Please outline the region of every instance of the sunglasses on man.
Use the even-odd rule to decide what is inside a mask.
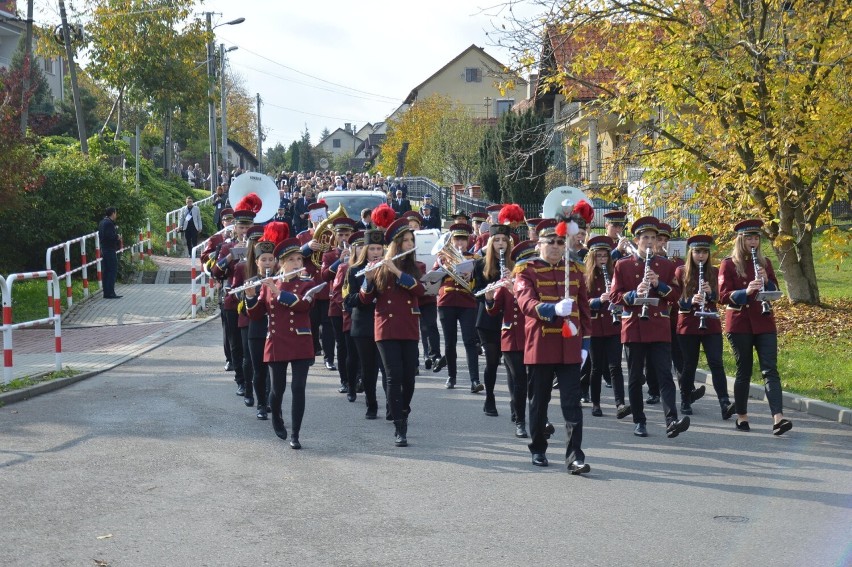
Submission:
[[[565,239],[545,239],[541,240],[542,243],[550,245],[564,246],[566,242]]]

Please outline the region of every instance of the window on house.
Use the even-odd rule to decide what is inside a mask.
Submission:
[[[44,61],[44,72],[48,74],[54,74],[54,69],[53,71],[54,66],[53,61],[51,58],[45,58]]]
[[[341,146],[341,140],[339,139],[333,139],[333,148],[340,148]]]
[[[496,100],[496,116],[499,117],[511,110],[514,104],[514,100],[511,99],[507,100]]]
[[[481,68],[465,68],[465,74],[466,82],[470,83],[471,82],[481,82],[482,78],[481,73]]]

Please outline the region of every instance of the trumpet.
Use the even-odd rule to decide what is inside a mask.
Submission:
[[[611,313],[612,317],[612,325],[620,325],[621,323],[620,318],[622,309],[620,307],[610,302],[609,309]],[[610,278],[609,280],[606,264],[600,265],[600,268],[604,281],[606,291],[610,291],[611,283]]]
[[[455,266],[465,261],[462,251],[454,247],[452,242],[452,238],[448,238],[446,243],[442,249],[438,252],[439,264],[455,282],[465,289],[469,289],[469,282],[460,274],[455,270]]]
[[[698,289],[701,294],[701,301],[699,305],[699,310],[694,314],[699,317],[699,329],[707,329],[706,319],[711,318],[718,319],[720,315],[716,312],[706,310],[706,304],[707,296],[705,292],[701,291],[704,286],[704,262],[699,262]]]
[[[416,251],[414,247],[412,249],[401,253],[394,256],[389,259],[383,259],[369,264],[360,270],[355,274],[356,277],[360,277],[379,268],[389,261],[387,260],[394,261]]]
[[[258,278],[246,283],[243,285],[229,290],[228,294],[232,295],[264,283],[268,281],[273,282],[284,279],[303,272],[305,269],[304,267],[293,271],[273,276],[269,276],[262,278]]]

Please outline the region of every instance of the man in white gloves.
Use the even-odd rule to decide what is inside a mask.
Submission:
[[[566,267],[565,258],[568,226],[553,219],[545,219],[536,226],[540,258],[530,261],[515,279],[515,295],[520,308],[526,316],[525,329],[526,347],[523,360],[530,370],[530,386],[532,394],[529,415],[531,441],[528,445],[534,466],[547,466],[546,416],[554,378],[558,381],[562,414],[565,420],[567,437],[566,466],[572,474],[588,473],[590,469],[582,449],[583,418],[581,404],[580,370],[584,352],[589,350],[591,323],[588,295],[581,266],[572,262]]]

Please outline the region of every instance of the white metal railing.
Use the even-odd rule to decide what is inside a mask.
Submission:
[[[52,270],[45,271],[11,274],[6,277],[0,276],[0,292],[2,296],[3,323],[0,327],[3,335],[4,361],[4,383],[8,384],[13,378],[14,369],[13,350],[13,331],[17,329],[31,327],[38,325],[53,323],[54,331],[55,369],[61,371],[61,306],[59,298],[59,288],[57,274]],[[15,281],[46,278],[48,282],[48,290],[52,289],[53,294],[48,317],[41,319],[13,324],[13,286]]]
[[[225,227],[191,249],[191,280],[190,284],[191,300],[191,317],[194,319],[197,315],[198,293],[198,287],[200,284],[201,308],[202,310],[206,309],[207,291],[209,286],[211,293],[214,286],[214,281],[204,269],[204,266],[200,264],[199,254],[211,239],[216,235],[222,234],[231,229],[231,227]],[[198,262],[200,270],[196,265]]]

